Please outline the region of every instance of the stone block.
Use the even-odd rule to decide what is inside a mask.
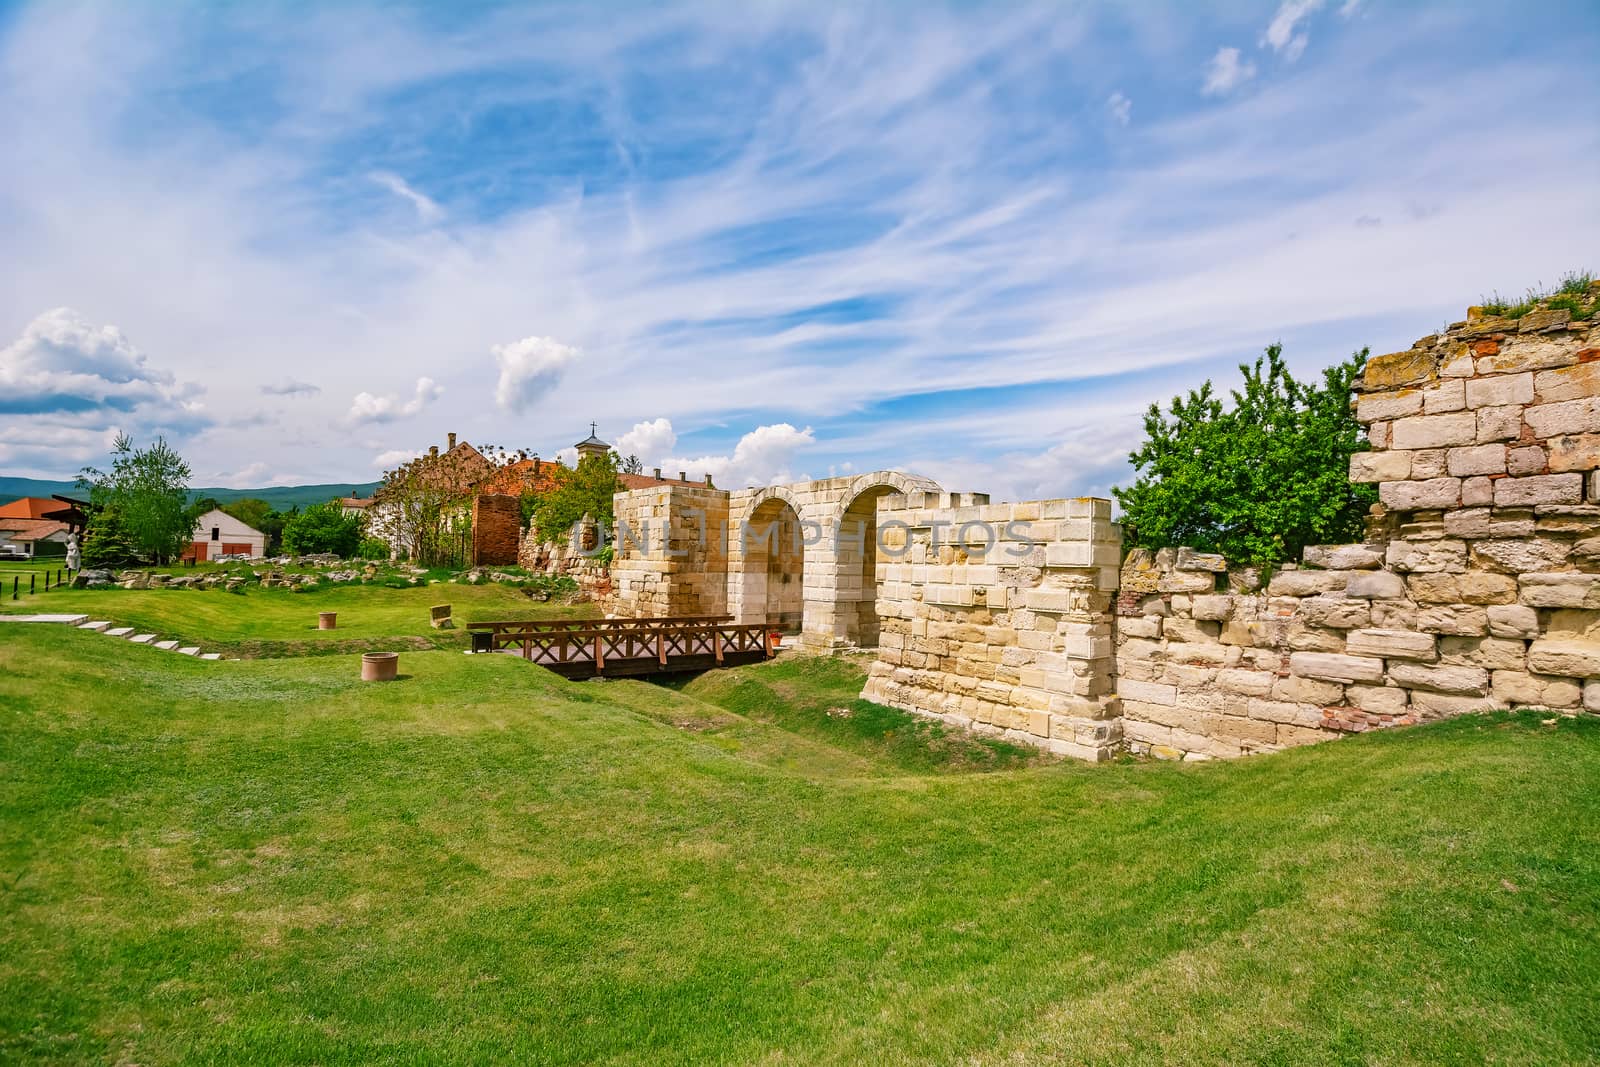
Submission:
[[[1548,470],[1548,456],[1545,448],[1537,445],[1510,447],[1506,455],[1506,472],[1514,476],[1522,476],[1542,474]]]
[[[1582,692],[1582,706],[1587,710],[1593,712],[1600,712],[1600,679],[1585,681]]]
[[[1570,544],[1550,538],[1537,538],[1521,537],[1477,541],[1472,546],[1471,553],[1474,564],[1487,569],[1513,575],[1551,570],[1564,564],[1571,552]]]
[[[1577,472],[1523,477],[1508,477],[1496,481],[1494,488],[1494,503],[1499,506],[1562,504],[1581,504],[1583,500],[1583,476]]]
[[[1386,421],[1421,414],[1423,409],[1423,394],[1421,390],[1408,388],[1399,390],[1361,395],[1356,398],[1356,419],[1363,423]]]
[[[1342,572],[1297,569],[1278,571],[1269,581],[1267,591],[1270,596],[1286,596],[1293,597],[1312,596],[1344,588],[1350,577]]]
[[[1367,390],[1393,389],[1404,385],[1419,384],[1433,379],[1437,372],[1437,364],[1432,352],[1413,349],[1371,357],[1364,367],[1362,382]]]
[[[1497,353],[1479,358],[1476,365],[1479,375],[1517,373],[1540,370],[1569,365],[1578,362],[1576,348],[1570,345],[1548,341],[1531,342],[1523,338]]]
[[[1406,690],[1393,686],[1379,685],[1352,685],[1345,688],[1345,698],[1350,705],[1374,714],[1398,715],[1403,713],[1408,703],[1408,694]]]
[[[1532,394],[1527,402],[1536,402],[1542,404],[1600,396],[1600,362],[1590,362],[1562,368],[1542,371],[1533,376]]]
[[[1536,572],[1519,575],[1519,599],[1523,605],[1539,608],[1592,609],[1600,608],[1600,576],[1578,572]]]
[[[1487,632],[1487,609],[1482,607],[1439,605],[1426,605],[1418,608],[1417,629],[1425,633],[1446,634],[1461,636],[1485,636]]]
[[[1352,655],[1376,657],[1393,660],[1405,660],[1432,662],[1437,658],[1437,640],[1433,634],[1398,630],[1376,629],[1351,630],[1346,636],[1346,651]]]
[[[1215,573],[1224,573],[1227,569],[1226,559],[1220,554],[1199,552],[1187,547],[1180,547],[1177,551],[1173,569],[1184,571],[1205,571]]]
[[[1234,597],[1225,594],[1195,595],[1191,607],[1191,616],[1198,620],[1221,621],[1228,619],[1232,613],[1234,605]]]
[[[1379,498],[1385,507],[1398,511],[1457,507],[1460,502],[1461,481],[1455,478],[1434,478],[1429,480],[1382,482],[1379,488]]]
[[[1291,674],[1317,680],[1347,684],[1362,682],[1378,682],[1383,678],[1384,670],[1383,660],[1341,654],[1313,652],[1293,652],[1290,657]]]
[[[1600,640],[1564,640],[1542,638],[1532,642],[1529,648],[1527,663],[1529,672],[1541,674],[1583,679],[1600,678]]]
[[[1535,309],[1522,316],[1518,323],[1518,333],[1523,334],[1546,332],[1567,329],[1571,321],[1571,310],[1563,308]]]
[[[1119,677],[1117,694],[1121,699],[1145,704],[1170,707],[1177,703],[1177,688],[1171,684],[1143,682]]]
[[[1490,443],[1452,448],[1447,452],[1447,472],[1452,477],[1465,477],[1477,475],[1495,475],[1505,473],[1507,468],[1506,445],[1499,443]]]
[[[1331,594],[1308,598],[1301,602],[1301,616],[1308,624],[1337,629],[1349,629],[1368,625],[1371,617],[1370,601],[1363,599]]]
[[[1385,570],[1352,574],[1347,581],[1344,591],[1347,597],[1373,599],[1395,599],[1404,597],[1406,592],[1405,580],[1399,575]]]
[[[1277,677],[1270,695],[1274,701],[1296,704],[1307,704],[1320,707],[1338,704],[1343,700],[1344,688],[1341,684],[1290,675]]]
[[[1426,415],[1459,411],[1466,407],[1465,390],[1463,380],[1458,378],[1450,378],[1422,386],[1423,410]]]
[[[1364,483],[1408,480],[1411,476],[1412,453],[1408,451],[1394,451],[1357,452],[1350,457],[1349,468],[1350,481]]]
[[[1377,569],[1383,565],[1384,550],[1379,546],[1363,544],[1325,545],[1307,546],[1302,555],[1305,566],[1333,570]]]
[[[1508,605],[1517,602],[1518,587],[1515,579],[1507,575],[1481,571],[1469,571],[1456,577],[1460,600],[1465,603],[1479,605]]]
[[[1209,572],[1192,572],[1174,571],[1163,576],[1157,583],[1157,591],[1165,593],[1202,593],[1214,591],[1216,582]]]
[[[1402,599],[1378,599],[1370,602],[1372,606],[1372,627],[1382,629],[1415,629],[1418,609],[1414,602]]]
[[[1479,408],[1529,404],[1534,400],[1535,385],[1533,372],[1525,372],[1520,374],[1498,375],[1474,378],[1465,383],[1466,406],[1475,409]]]
[[[1509,639],[1493,637],[1468,637],[1446,636],[1439,639],[1440,663],[1473,666],[1494,670],[1522,670],[1526,664],[1527,643],[1520,639]]]
[[[1308,626],[1301,619],[1290,620],[1286,633],[1287,644],[1293,651],[1324,652],[1343,652],[1345,648],[1344,636],[1342,631],[1336,629]]]
[[[1151,615],[1118,618],[1117,627],[1119,635],[1124,638],[1160,639],[1162,631],[1162,617]]]
[[[1464,695],[1417,689],[1412,692],[1410,708],[1419,719],[1427,720],[1463,714],[1494,710],[1503,706],[1490,695]]]
[[[1569,472],[1583,472],[1600,469],[1600,434],[1580,434],[1555,437],[1548,440],[1548,468],[1552,473]],[[1599,363],[1593,365],[1600,367]]]
[[[1444,377],[1469,378],[1476,375],[1475,360],[1469,347],[1464,344],[1457,344],[1442,359],[1440,365],[1440,374]]]
[[[1535,674],[1520,670],[1497,670],[1492,673],[1491,693],[1498,700],[1511,706],[1576,707],[1582,698],[1582,684],[1576,680]]]
[[[1501,638],[1533,638],[1539,635],[1539,626],[1537,612],[1531,607],[1518,604],[1501,604],[1488,607],[1487,614],[1490,635]]]
[[[1501,440],[1513,440],[1519,438],[1522,431],[1524,406],[1505,406],[1478,409],[1476,439],[1479,443]]]
[[[1223,692],[1251,696],[1265,697],[1270,694],[1277,676],[1269,672],[1234,668],[1222,669],[1217,676],[1216,687]]]
[[[1445,539],[1432,541],[1399,541],[1389,543],[1386,554],[1386,562],[1391,569],[1403,573],[1458,573],[1466,569],[1468,555],[1466,542],[1458,540]]]
[[[1474,444],[1477,439],[1477,418],[1471,411],[1437,415],[1415,415],[1395,420],[1391,432],[1392,446],[1396,449],[1431,449]]]
[[[1458,695],[1488,695],[1490,684],[1490,675],[1488,671],[1478,667],[1443,665],[1432,665],[1399,662],[1389,665],[1389,679],[1410,690],[1420,689]]]
[[[1412,465],[1410,481],[1424,481],[1448,476],[1446,460],[1449,450],[1444,448],[1416,450],[1412,452]]]
[[[1578,399],[1530,406],[1523,409],[1524,419],[1536,437],[1542,439],[1562,435],[1600,432],[1600,395]]]

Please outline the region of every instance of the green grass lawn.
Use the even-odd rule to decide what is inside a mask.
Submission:
[[[508,585],[441,584],[397,589],[379,585],[329,585],[300,591],[251,585],[237,595],[218,589],[55,589],[0,603],[0,613],[35,612],[83,613],[233,655],[267,656],[404,647],[464,648],[468,642],[463,630],[432,631],[428,609],[435,604],[450,603],[458,628],[467,622],[507,619],[544,619],[597,616],[600,610],[592,604],[572,605],[559,601],[537,602]],[[328,632],[317,629],[319,612],[338,612],[337,628]]]
[[[1470,717],[1229,763],[1084,765],[1041,761],[924,733],[919,754],[905,716],[863,708],[839,717],[860,668],[776,662],[669,689],[636,681],[568,683],[512,657],[430,652],[403,655],[399,683],[361,685],[353,656],[200,663],[60,627],[0,629],[0,1060],[41,1062],[1126,1063],[1577,1063],[1600,1055],[1600,722],[1524,714]]]

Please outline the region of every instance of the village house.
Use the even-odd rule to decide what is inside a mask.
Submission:
[[[0,506],[0,558],[9,557],[14,558],[65,555],[68,538],[72,528],[70,517],[77,514],[68,503],[54,499],[23,497]]]
[[[200,516],[196,523],[190,548],[184,554],[184,558],[200,562],[212,561],[224,556],[242,555],[257,559],[265,555],[266,535],[220,509],[211,509]]]

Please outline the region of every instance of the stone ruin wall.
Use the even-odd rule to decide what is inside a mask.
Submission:
[[[1117,587],[1121,530],[1111,522],[1110,501],[1087,498],[992,505],[980,494],[913,493],[887,498],[877,510],[883,550],[877,563],[879,650],[862,695],[867,699],[1090,761],[1108,759],[1121,743],[1115,694],[1111,605]]]
[[[518,564],[521,538],[521,503],[518,497],[500,494],[479,494],[474,499],[472,510],[472,547],[470,563],[474,566],[506,566]]]
[[[1373,449],[1351,458],[1351,478],[1380,486],[1367,544],[1308,548],[1299,566],[1286,566],[1262,586],[1258,573],[1187,550],[1134,551],[1123,564],[1117,607],[1117,668],[1123,732],[1131,749],[1174,758],[1232,756],[1321,740],[1338,734],[1517,705],[1600,712],[1600,352],[1590,323],[1573,323],[1567,311],[1542,310],[1511,320],[1474,316],[1403,351],[1370,360],[1354,402]]]
[[[611,589],[600,601],[606,613],[634,617],[699,616],[720,615],[727,613],[728,554],[725,531],[728,523],[729,493],[715,488],[672,485],[616,494],[614,505],[618,531],[644,532],[647,542],[624,539],[616,543],[610,572]]]

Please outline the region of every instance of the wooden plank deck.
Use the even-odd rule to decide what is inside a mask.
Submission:
[[[733,624],[728,616],[705,617],[470,623],[466,627],[484,636],[474,641],[487,643],[489,650],[517,655],[568,678],[619,677],[703,670],[760,662],[776,652],[766,624]]]

